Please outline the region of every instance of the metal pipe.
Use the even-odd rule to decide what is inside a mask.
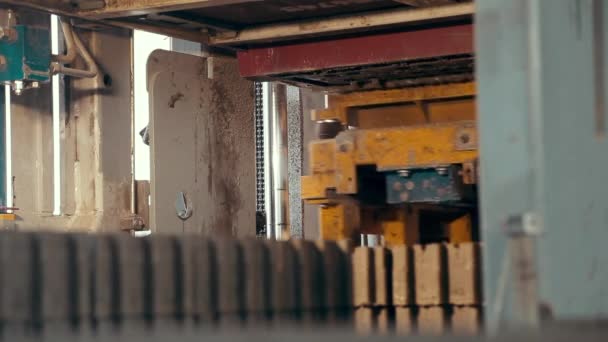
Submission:
[[[53,61],[63,64],[69,64],[73,63],[77,56],[77,50],[75,46],[73,32],[71,24],[61,19],[60,20],[66,46],[66,54],[62,55],[57,55],[53,56]]]
[[[274,168],[272,151],[273,141],[273,131],[274,95],[272,84],[265,81],[262,86],[263,105],[264,137],[264,177],[266,224],[266,231],[267,239],[271,240],[275,238],[275,229],[274,200],[275,200],[273,183],[274,179],[273,172]]]
[[[273,85],[274,93],[274,102],[272,126],[271,125],[273,140],[272,148],[273,168],[273,178],[274,206],[275,223],[274,227],[275,233],[275,239],[279,240],[283,239],[283,233],[289,230],[289,219],[288,174],[287,170],[288,166],[287,158],[288,160],[287,103],[287,90],[285,85],[276,83]]]
[[[135,111],[135,95],[132,87],[131,95],[130,108],[131,119],[130,117],[131,133],[130,146],[131,168],[131,187],[130,210],[132,215],[135,216],[140,213],[137,212],[137,196],[143,195],[137,193],[136,178],[136,171],[135,150],[136,138]],[[130,58],[131,70],[134,70],[134,42],[132,38],[130,46]],[[134,77],[134,72],[131,72],[131,84],[134,85],[135,84]],[[149,226],[149,222],[145,223]]]
[[[97,65],[93,58],[89,52],[76,32],[73,32],[73,36],[74,42],[81,56],[84,60],[87,66],[86,70],[70,68],[64,66],[59,63],[55,63],[51,66],[51,70],[52,74],[63,74],[69,76],[80,78],[95,78],[99,74],[99,70]]]

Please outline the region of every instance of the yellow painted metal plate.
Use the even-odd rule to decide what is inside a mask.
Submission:
[[[343,194],[357,194],[357,186],[356,169],[358,165],[375,165],[379,171],[398,170],[412,168],[432,167],[450,164],[461,164],[476,159],[478,154],[476,150],[477,133],[473,122],[460,122],[456,123],[372,130],[358,130],[343,132],[336,139],[336,168],[337,192]],[[468,139],[463,139],[462,134],[466,134]]]
[[[15,221],[17,217],[16,214],[11,214],[8,213],[4,214],[0,214],[0,220],[9,221]]]

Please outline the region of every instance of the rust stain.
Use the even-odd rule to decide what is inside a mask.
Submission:
[[[171,97],[168,104],[169,108],[173,109],[178,101],[179,101],[184,98],[184,93],[183,95],[180,91],[172,96]]]
[[[221,208],[214,219],[213,226],[217,234],[224,236],[232,236],[237,214],[242,208],[243,204],[240,193],[239,178],[238,176],[242,166],[238,165],[239,156],[236,141],[233,130],[232,115],[238,112],[233,101],[229,101],[234,97],[229,96],[230,92],[222,82],[213,81],[210,88],[211,98],[211,108],[216,108],[211,114],[211,127],[213,127],[212,141],[210,145],[210,160],[208,184]]]

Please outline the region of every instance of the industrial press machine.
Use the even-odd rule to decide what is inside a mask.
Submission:
[[[557,217],[556,194],[544,162],[561,164],[562,158],[544,140],[556,142],[543,113],[561,100],[545,78],[558,74],[547,59],[551,22],[541,12],[577,23],[561,33],[582,52],[600,46],[585,63],[603,71],[603,20],[607,9],[597,1],[569,6],[565,0],[498,1],[423,0],[285,1],[220,1],[0,0],[0,81],[14,94],[13,117],[18,121],[13,179],[6,183],[14,191],[5,226],[18,231],[44,230],[153,235],[140,241],[116,235],[86,236],[9,235],[0,244],[36,267],[24,282],[33,282],[61,264],[98,284],[81,294],[79,277],[68,276],[64,286],[87,298],[91,313],[68,295],[70,320],[86,311],[95,324],[172,321],[250,326],[280,323],[349,326],[364,334],[480,334],[512,323],[532,329],[555,317],[588,317],[591,311],[605,314],[601,286],[589,285],[590,293],[600,294],[593,310],[571,304],[585,302],[587,297],[555,290],[557,261],[544,249],[538,258],[536,245],[548,220],[559,229],[549,240],[566,233]],[[153,51],[146,66],[150,113],[149,134],[151,179],[148,185],[135,181],[133,155],[135,137],[132,69],[132,29],[148,31],[202,44],[195,56],[165,51]],[[48,152],[44,132],[49,122],[31,115],[50,109],[43,100],[51,81],[66,101],[61,123],[62,147],[60,185],[60,214],[49,215]],[[595,108],[595,137],[588,149],[604,143],[603,72],[594,73],[595,97]],[[581,196],[591,226],[598,228],[604,206],[590,196]],[[594,279],[600,255],[590,249],[576,269]],[[49,41],[48,12],[61,17],[60,49]],[[27,301],[50,297],[43,286],[32,286]],[[45,306],[31,305],[33,322],[46,322]],[[280,240],[262,243],[252,240],[206,240],[210,236]],[[35,173],[28,169],[29,155],[35,162]],[[551,270],[542,276],[537,263]],[[7,258],[1,266],[12,270]]]

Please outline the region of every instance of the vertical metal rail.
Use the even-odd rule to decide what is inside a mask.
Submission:
[[[594,75],[595,105],[595,117],[596,135],[600,138],[604,138],[606,134],[606,83],[605,85],[606,72],[605,63],[606,59],[605,28],[604,17],[605,13],[604,9],[605,5],[604,0],[593,0],[592,10],[593,14],[593,62],[595,71]]]
[[[299,225],[294,237],[302,237],[302,206],[298,189],[302,166],[302,153],[301,104],[299,91],[295,88],[289,90],[285,85],[265,83],[261,86],[261,100],[256,99],[256,108],[262,108],[261,120],[256,113],[256,163],[258,196],[257,203],[258,236],[261,234],[260,223],[264,221],[260,216],[263,211],[266,216],[266,238],[279,240],[291,237],[290,218],[292,203],[299,201],[299,206],[292,206],[300,212],[295,213],[299,220]],[[296,192],[290,196],[290,186],[293,182]],[[290,155],[290,142],[292,145],[291,150],[298,153]],[[296,132],[290,131],[290,127],[294,127]],[[256,87],[256,94],[260,89]]]
[[[304,237],[303,226],[303,219],[304,213],[301,192],[301,181],[303,165],[303,110],[300,89],[292,86],[287,86],[287,106],[288,156],[288,176],[289,216],[290,238],[301,239]]]
[[[7,86],[0,86],[0,206],[7,206],[7,194],[6,190],[8,181],[6,175],[6,138],[7,140],[6,131],[6,117],[7,113],[6,108],[6,102]]]
[[[264,237],[267,235],[266,212],[266,207],[265,202],[266,198],[265,179],[265,141],[264,137],[265,133],[264,118],[264,99],[263,84],[260,82],[254,82],[254,88],[255,92],[254,97],[255,104],[254,113],[255,137],[256,163],[256,236],[260,237]]]
[[[266,235],[267,239],[272,239],[276,238],[275,233],[275,213],[274,179],[273,173],[274,165],[272,150],[274,140],[273,130],[274,124],[274,93],[272,83],[264,82],[262,88],[262,96],[264,136],[264,177],[266,225]]]
[[[271,129],[272,141],[272,155],[273,163],[272,167],[274,206],[274,238],[280,240],[284,238],[284,233],[289,231],[289,201],[288,194],[289,192],[287,171],[288,143],[287,122],[288,118],[287,109],[287,90],[285,85],[275,83],[273,86],[273,117]]]

